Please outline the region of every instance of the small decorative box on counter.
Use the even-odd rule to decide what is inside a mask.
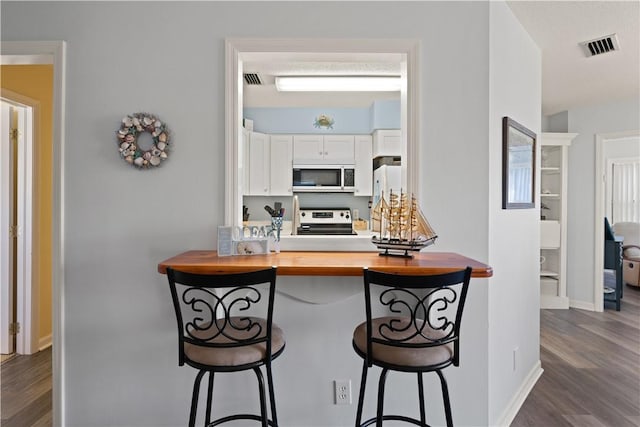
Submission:
[[[270,238],[265,227],[259,227],[255,226],[251,227],[243,226],[245,227],[218,226],[218,256],[268,254],[270,251]]]
[[[233,245],[234,255],[247,255],[268,254],[270,250],[269,238],[260,238],[258,239],[254,239],[234,240]]]

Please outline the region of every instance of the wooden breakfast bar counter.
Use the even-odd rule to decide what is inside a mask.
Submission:
[[[478,261],[455,253],[443,252],[415,252],[413,258],[407,258],[391,256],[379,256],[377,252],[284,252],[260,255],[242,255],[218,257],[216,251],[208,250],[192,250],[174,256],[158,264],[158,272],[165,274],[167,267],[195,273],[227,273],[247,271],[276,266],[278,275],[301,276],[361,276],[364,267],[390,273],[407,274],[436,274],[472,267],[472,277],[483,278],[492,277],[492,268]]]

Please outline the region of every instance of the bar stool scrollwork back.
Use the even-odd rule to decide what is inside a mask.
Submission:
[[[180,366],[186,364],[198,370],[193,388],[189,423],[190,427],[195,425],[201,379],[209,373],[208,389],[205,418],[205,426],[214,426],[234,420],[249,420],[258,421],[264,426],[278,426],[271,362],[283,352],[285,345],[284,332],[272,322],[276,277],[276,267],[252,272],[229,274],[195,274],[167,268],[167,274],[178,326],[178,360]],[[257,378],[260,403],[260,414],[235,414],[211,420],[214,373],[253,370]],[[261,369],[263,365],[266,370],[271,419],[268,415],[264,378]]]
[[[364,285],[366,321],[355,328],[353,335],[353,346],[356,353],[363,358],[363,366],[355,426],[368,426],[374,424],[379,427],[387,420],[400,421],[420,426],[427,426],[425,408],[423,378],[424,372],[435,372],[440,379],[447,427],[452,427],[453,423],[447,383],[442,370],[450,365],[459,366],[460,341],[459,337],[461,320],[472,269],[468,266],[466,269],[438,275],[403,275],[386,273],[364,269]],[[420,419],[399,415],[384,415],[383,409],[386,377],[390,370],[417,374]],[[379,380],[376,416],[362,422],[362,417],[368,369],[374,365],[382,368]]]

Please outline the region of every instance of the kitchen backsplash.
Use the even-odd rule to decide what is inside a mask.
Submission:
[[[359,213],[359,218],[369,220],[369,203],[370,197],[356,197],[349,193],[299,193],[298,196],[300,207],[305,208],[341,208],[346,207],[351,208],[353,215],[353,210],[357,209]],[[264,221],[269,219],[269,215],[264,208],[265,205],[273,206],[275,202],[281,202],[282,206],[285,210],[284,221],[292,221],[292,209],[293,197],[275,196],[243,196],[243,204],[248,207],[249,221]]]

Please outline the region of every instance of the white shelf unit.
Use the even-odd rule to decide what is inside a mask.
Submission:
[[[567,231],[567,188],[568,166],[568,149],[577,133],[542,133],[539,138],[541,154],[540,171],[539,169],[540,183],[541,222],[540,231],[540,289],[541,295],[540,302],[541,308],[550,309],[569,309],[569,302],[566,286],[566,253]]]

